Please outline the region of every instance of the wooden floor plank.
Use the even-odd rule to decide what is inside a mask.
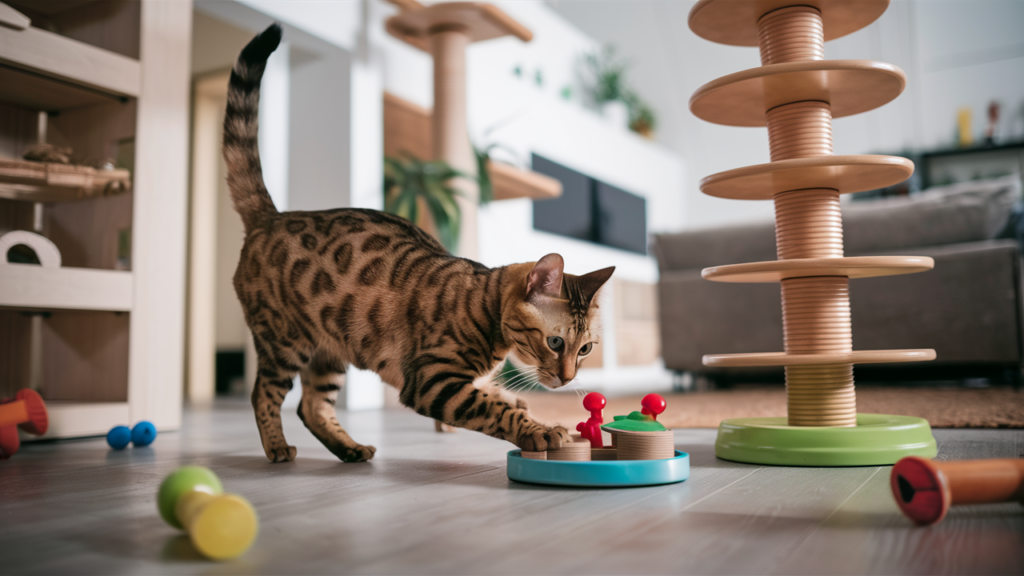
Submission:
[[[929,527],[917,527],[900,513],[893,498],[889,482],[890,468],[883,468],[806,538],[776,569],[777,574],[1017,574],[1024,574],[1024,508],[1015,503],[952,507],[943,522]],[[935,435],[940,441],[940,459],[951,460],[1018,457],[1021,453],[1022,434],[997,434],[983,430],[938,430]]]
[[[213,408],[188,410],[182,432],[161,434],[152,447],[111,452],[102,439],[26,444],[14,458],[0,464],[0,574],[180,574],[231,573],[300,574],[591,574],[930,573],[995,574],[1024,572],[1024,512],[1017,504],[955,509],[943,524],[926,530],[913,527],[897,512],[887,488],[888,468],[807,469],[753,466],[717,460],[713,452],[715,430],[676,430],[676,447],[691,453],[692,478],[682,484],[621,490],[577,489],[518,484],[506,478],[505,455],[512,445],[471,432],[436,434],[431,421],[404,410],[339,414],[341,421],[359,441],[378,446],[377,456],[369,463],[341,464],[306,431],[293,412],[284,413],[285,433],[300,453],[295,463],[269,464],[263,455],[250,407],[229,401]],[[207,465],[220,475],[227,489],[250,498],[261,517],[261,533],[255,547],[241,559],[214,565],[196,556],[187,541],[161,521],[156,512],[156,490],[165,475],[186,462]],[[1024,430],[937,430],[941,458],[1004,457],[1024,453]]]

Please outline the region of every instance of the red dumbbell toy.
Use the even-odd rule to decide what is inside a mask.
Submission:
[[[20,428],[30,434],[41,435],[46,433],[48,426],[48,416],[45,404],[39,394],[30,389],[23,389],[17,392],[15,398],[0,401],[0,459],[4,460],[9,458],[17,452],[20,447],[20,439],[16,428]]]
[[[937,523],[943,519],[951,505],[989,503],[1016,501],[1024,504],[1024,459],[1000,459],[938,462],[914,456],[902,458],[894,465],[891,474],[891,487],[896,502],[905,515],[919,525],[927,525]]]

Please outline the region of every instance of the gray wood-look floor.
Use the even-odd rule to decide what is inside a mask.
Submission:
[[[221,402],[214,409],[188,410],[182,431],[162,434],[150,448],[109,451],[103,439],[28,444],[11,460],[0,463],[0,573],[5,574],[937,574],[1024,574],[1024,508],[1015,503],[955,508],[941,525],[917,528],[899,514],[888,489],[888,467],[813,469],[751,466],[718,460],[713,456],[714,430],[677,430],[676,447],[691,454],[692,476],[684,484],[619,490],[554,488],[513,483],[505,475],[505,453],[512,446],[476,433],[436,434],[431,421],[403,410],[341,414],[341,421],[359,441],[378,446],[377,456],[369,463],[345,464],[336,460],[304,429],[293,411],[284,413],[288,441],[298,446],[298,460],[287,464],[268,464],[260,447],[250,407],[240,402]],[[161,522],[156,510],[155,491],[165,475],[186,463],[208,465],[220,475],[227,490],[247,496],[259,512],[262,529],[254,549],[235,561],[215,565],[196,556],[186,539]],[[941,459],[1016,457],[1024,453],[1024,430],[936,430]]]

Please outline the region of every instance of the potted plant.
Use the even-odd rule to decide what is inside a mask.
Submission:
[[[455,198],[458,193],[449,183],[453,178],[468,177],[443,161],[423,161],[405,153],[402,158],[384,157],[384,181],[385,211],[407,219],[428,229],[420,219],[420,208],[425,208],[431,217],[436,237],[449,251],[454,251],[458,243],[460,224],[460,210]]]
[[[646,103],[641,100],[636,94],[631,92],[627,96],[626,101],[629,111],[629,128],[648,139],[653,139],[656,125],[656,116],[652,108]]]
[[[602,113],[611,123],[623,127],[627,126],[629,117],[628,108],[625,101],[626,94],[625,77],[627,66],[617,58],[615,48],[610,45],[605,45],[600,52],[587,54],[584,59],[589,77],[589,93],[595,104],[601,109]]]

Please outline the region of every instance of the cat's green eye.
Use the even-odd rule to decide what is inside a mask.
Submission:
[[[592,351],[593,347],[593,342],[584,345],[579,351],[578,356],[586,356]]]
[[[547,343],[550,348],[554,351],[559,352],[564,348],[564,340],[560,337],[556,336],[552,336],[547,338]]]

